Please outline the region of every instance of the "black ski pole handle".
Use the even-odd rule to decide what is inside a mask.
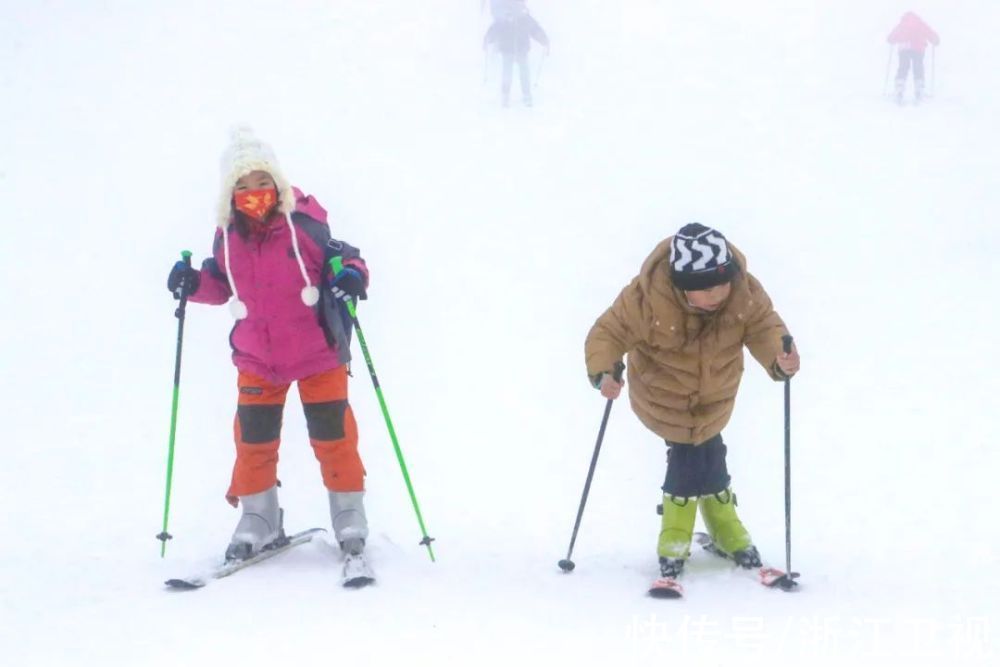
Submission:
[[[784,353],[787,354],[791,352],[792,350],[793,337],[787,334],[782,336],[782,348]]]
[[[175,317],[182,320],[186,308],[187,298],[187,294],[185,294],[185,283],[186,277],[181,282],[174,294],[175,299],[179,301],[179,305],[175,311]],[[182,260],[187,268],[192,268],[192,263],[191,258],[192,254],[189,250],[185,250],[181,252]]]

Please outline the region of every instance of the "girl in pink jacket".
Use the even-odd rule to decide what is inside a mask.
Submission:
[[[237,455],[226,500],[244,509],[226,552],[226,561],[246,559],[285,537],[277,493],[277,466],[283,408],[290,383],[297,382],[306,418],[310,440],[328,492],[331,518],[336,538],[345,554],[345,583],[359,585],[373,580],[362,551],[369,532],[363,503],[365,470],[359,455],[357,427],[348,401],[347,364],[350,359],[351,320],[345,311],[343,298],[365,298],[369,272],[357,249],[330,236],[326,212],[312,196],[307,196],[287,182],[270,147],[258,140],[248,128],[237,128],[222,160],[223,183],[212,255],[198,271],[178,261],[171,272],[167,285],[173,293],[182,290],[194,302],[216,305],[227,303],[236,321],[229,338],[233,361],[238,370],[238,398],[234,429]],[[343,268],[333,275],[329,260],[341,256]]]
[[[923,60],[925,51],[928,44],[938,45],[940,41],[938,34],[913,12],[907,12],[902,17],[899,23],[889,34],[887,40],[890,44],[898,46],[899,64],[895,82],[895,90],[897,101],[902,102],[906,80],[912,64],[914,80],[914,92],[915,98],[918,102],[922,99],[924,83],[924,65]]]

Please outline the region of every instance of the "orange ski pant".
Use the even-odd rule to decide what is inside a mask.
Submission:
[[[298,388],[304,409],[311,446],[320,465],[324,486],[331,491],[363,491],[365,472],[358,450],[357,426],[347,398],[347,367],[341,367],[298,380]],[[231,483],[226,495],[228,501],[235,506],[237,498],[266,490],[277,484],[277,468],[283,410],[290,384],[273,384],[256,375],[240,371],[238,378],[239,399],[234,425],[236,456]]]

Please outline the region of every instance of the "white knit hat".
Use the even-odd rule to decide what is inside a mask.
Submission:
[[[221,160],[221,187],[218,214],[218,225],[225,230],[231,220],[233,189],[240,178],[254,171],[260,170],[269,173],[277,186],[279,202],[279,210],[287,215],[294,209],[295,198],[290,185],[282,172],[272,148],[257,138],[249,126],[238,126],[232,130],[230,144],[223,153]]]
[[[252,129],[246,126],[239,126],[232,130],[230,144],[222,155],[221,164],[222,183],[218,213],[218,224],[223,233],[225,269],[233,295],[229,305],[231,313],[238,320],[246,318],[248,313],[245,303],[241,300],[231,271],[228,232],[232,217],[232,207],[233,189],[240,178],[254,171],[263,171],[269,173],[276,185],[278,193],[278,210],[283,213],[290,230],[294,254],[305,284],[301,296],[303,303],[310,307],[316,305],[319,299],[319,289],[312,285],[304,265],[298,245],[298,239],[289,215],[295,208],[295,194],[281,170],[273,150],[269,145],[256,138]]]

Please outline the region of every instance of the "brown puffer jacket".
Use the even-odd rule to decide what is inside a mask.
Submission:
[[[640,421],[662,438],[675,443],[700,444],[720,433],[731,417],[743,369],[743,344],[775,380],[784,379],[773,365],[781,351],[781,337],[788,332],[760,283],[746,271],[746,258],[729,244],[740,269],[726,303],[714,313],[701,313],[689,306],[683,292],[673,285],[669,270],[670,238],[660,243],[643,264],[640,274],[623,290],[609,309],[597,319],[585,342],[587,373],[592,377],[608,371],[628,353],[628,384],[631,404]]]

